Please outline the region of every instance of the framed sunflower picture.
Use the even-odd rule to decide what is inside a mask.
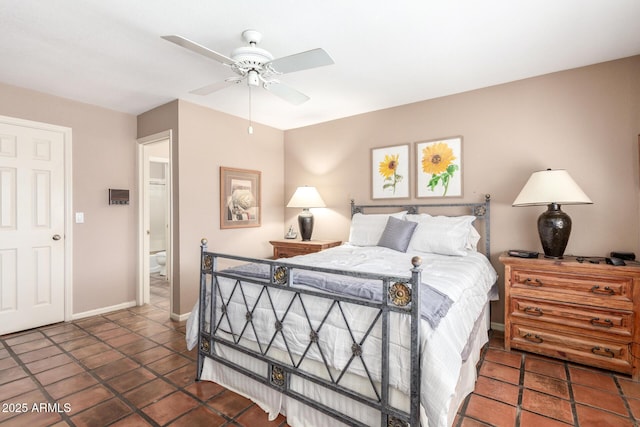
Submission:
[[[462,189],[462,136],[416,143],[416,169],[417,173],[416,188],[416,197],[459,197],[463,196]]]
[[[383,199],[406,198],[410,198],[409,181],[409,170],[410,162],[409,155],[410,151],[409,144],[376,148],[371,149],[372,173],[372,199]]]

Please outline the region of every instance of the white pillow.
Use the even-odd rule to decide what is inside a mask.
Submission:
[[[481,235],[479,233],[473,225],[470,226],[470,231],[468,236],[467,239],[466,249],[477,251],[477,245],[480,239],[481,239]]]
[[[426,213],[420,213],[418,214],[406,214],[404,218],[406,220],[414,222],[420,222],[425,219],[427,218],[431,218],[432,216]]]
[[[366,214],[358,213],[354,214],[352,218],[349,239],[349,243],[356,246],[376,246],[378,243],[385,229],[389,217],[391,216],[397,219],[403,219],[407,211],[403,211],[392,214]]]
[[[447,217],[449,216],[437,216],[435,217],[424,214],[422,214],[411,219],[417,220],[418,224],[410,242],[407,252],[413,251],[417,251],[447,255],[451,255],[464,256],[468,254],[466,250],[475,239],[472,229],[475,230],[471,223],[476,219],[474,215]]]

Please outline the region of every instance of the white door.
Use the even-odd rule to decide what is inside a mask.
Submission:
[[[8,123],[0,120],[0,335],[53,323],[65,320],[65,171],[65,131],[61,131],[32,127],[25,121],[15,121],[21,124]]]

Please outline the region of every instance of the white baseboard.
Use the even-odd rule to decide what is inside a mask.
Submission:
[[[100,308],[79,313],[72,314],[72,320],[76,320],[84,318],[103,314],[123,309],[134,307],[137,305],[135,300],[116,305],[107,307]]]
[[[72,314],[71,320],[76,320],[84,318],[108,313],[137,306],[136,301],[131,301],[112,306],[106,307],[90,310],[85,312]],[[170,318],[175,321],[183,321],[187,320],[191,313],[180,314],[172,313],[170,314]]]
[[[189,313],[191,312],[180,315],[175,313],[171,313],[170,316],[171,320],[176,321],[184,321],[188,319],[191,313]]]
[[[500,331],[504,332],[504,324],[500,323],[491,322],[491,329],[493,330]]]

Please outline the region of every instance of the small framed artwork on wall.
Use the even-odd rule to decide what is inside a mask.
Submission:
[[[409,179],[409,144],[400,145],[376,148],[371,149],[372,199],[410,198]]]
[[[259,227],[261,223],[261,172],[252,170],[238,169],[226,167],[220,167],[220,229],[251,227]]]
[[[462,187],[462,135],[453,137],[416,143],[416,197],[459,197],[463,196]]]

